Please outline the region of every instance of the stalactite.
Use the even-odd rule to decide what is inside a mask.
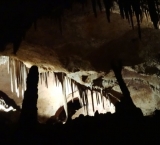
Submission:
[[[100,88],[100,93],[101,101],[102,103],[103,92],[102,88],[101,90]]]
[[[56,84],[57,87],[57,82],[56,74],[57,73],[53,72],[53,82],[55,82]]]
[[[24,92],[27,88],[26,83],[27,74],[28,76],[27,68],[24,64],[23,66],[24,70],[24,76],[23,80],[24,86]]]
[[[48,89],[48,81],[47,76],[47,72],[45,72],[45,84]]]
[[[64,73],[60,73],[60,72],[57,73],[53,72],[54,81],[56,82],[56,86],[58,86],[59,81],[61,83],[63,95],[62,94],[63,98],[63,104],[66,115],[66,117],[65,122],[62,123],[65,123],[67,121],[68,117],[67,101],[66,90],[66,89],[68,81]],[[47,85],[48,87],[48,82]]]
[[[55,73],[55,77],[57,80],[57,84],[59,80],[60,84],[61,82],[62,88],[63,90],[63,85],[64,73],[57,72],[59,73]]]
[[[158,26],[157,25],[159,20],[156,8],[156,5],[154,0],[147,0],[149,9],[150,17],[151,17],[151,21],[152,21],[155,28],[158,29]]]
[[[158,0],[155,0],[155,3],[158,15],[158,22],[160,19],[160,13],[159,9]]]
[[[42,75],[43,77],[43,81],[45,81],[45,73],[43,71]]]
[[[101,87],[101,102],[103,106],[104,110],[105,109],[104,105],[104,101],[103,92],[104,91]]]
[[[97,3],[101,12],[102,12],[102,5],[100,0],[97,0]]]
[[[119,10],[120,8],[120,14],[123,19],[124,19],[124,10],[123,1],[122,0],[118,0]]]
[[[73,82],[72,78],[70,82],[71,86],[72,96],[72,103],[73,101],[74,95],[74,91],[72,90],[74,90],[73,86]]]
[[[84,90],[82,91],[82,102],[83,102],[83,106],[85,106],[87,104],[85,102]],[[84,107],[85,108],[85,107]]]
[[[85,114],[85,110],[88,109],[86,107],[85,94],[85,90],[83,90],[82,95],[82,100],[84,108],[84,112]]]
[[[20,73],[19,84],[21,84],[21,88],[24,88],[22,81],[24,76],[23,73],[24,75],[23,70],[23,68],[21,63],[19,61]]]
[[[147,21],[148,21],[149,18],[147,17],[149,17],[148,12],[149,11],[145,10],[145,13]]]
[[[13,74],[12,69],[13,71],[12,66],[12,62],[10,58],[9,60],[10,64],[9,62],[10,66],[10,73],[9,71],[10,75],[11,86],[11,90],[13,93]]]
[[[63,91],[63,98],[64,104],[64,108],[66,115],[65,123],[67,121],[68,117],[68,112],[67,103],[66,90],[66,79],[64,75],[62,73],[63,77],[63,89],[62,87]]]
[[[142,12],[140,8],[140,0],[129,0],[127,1],[123,0],[119,0],[118,2],[120,10],[120,13],[123,19],[125,15],[126,19],[128,19],[129,23],[131,23],[132,28],[134,29],[133,18],[132,19],[133,15],[133,11],[135,13],[137,21],[138,26],[138,30],[139,38],[141,38],[141,34],[140,23],[140,17],[142,17]]]
[[[39,74],[41,85],[42,83],[42,73],[40,73],[40,76]]]
[[[110,10],[112,6],[112,0],[103,0],[104,6],[105,6],[106,14],[108,22],[110,22]]]
[[[82,93],[83,93],[82,89],[81,84],[77,83],[76,84],[79,94],[79,100],[82,108],[84,106],[82,98]]]
[[[17,82],[16,69],[16,63],[13,59],[13,65],[14,77],[15,90],[16,93],[18,93],[17,90]]]
[[[93,91],[94,90],[89,90],[91,91],[91,95],[92,103],[93,112],[95,112],[94,104]]]
[[[140,8],[140,0],[136,0],[132,1],[132,4],[133,10],[135,13],[137,21],[138,29],[139,38],[141,38],[141,34],[140,23],[140,17],[142,17],[142,12]]]
[[[130,5],[129,1],[125,1],[123,5],[124,7],[124,13],[126,18],[129,22],[130,24],[129,12],[130,7],[129,9],[130,6],[131,8],[131,3]]]
[[[96,90],[96,100],[98,106],[98,92]]]
[[[88,89],[86,89],[84,93],[85,100],[86,104],[86,108],[87,114],[88,116],[88,95],[87,97],[88,93]]]
[[[8,56],[8,61],[7,59],[8,62],[8,66],[7,64],[8,68],[8,74],[10,71],[10,58]]]
[[[94,16],[97,17],[96,4],[96,0],[91,0],[92,4],[93,12],[94,12]]]

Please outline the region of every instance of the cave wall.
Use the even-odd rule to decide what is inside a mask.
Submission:
[[[25,38],[22,42],[16,55],[13,55],[13,47],[11,44],[7,45],[5,51],[0,53],[2,55],[12,56],[13,58],[17,58],[25,63],[27,67],[31,67],[33,65],[37,65],[40,72],[50,71],[61,72],[65,72],[67,76],[80,83],[88,87],[91,87],[95,79],[102,77],[104,81],[115,79],[114,76],[109,75],[110,69],[110,62],[113,60],[121,60],[124,66],[128,66],[129,70],[125,71],[123,76],[125,81],[130,84],[128,86],[131,93],[131,96],[135,104],[143,110],[144,114],[151,114],[156,108],[159,109],[159,48],[160,44],[159,31],[153,29],[150,21],[147,21],[145,17],[142,23],[141,23],[142,39],[140,40],[137,34],[137,25],[135,15],[133,18],[135,27],[134,31],[126,20],[121,19],[119,13],[116,9],[112,11],[111,23],[108,23],[105,15],[105,11],[99,12],[98,10],[98,17],[95,18],[91,8],[83,10],[77,5],[77,9],[74,9],[73,12],[68,11],[62,18],[62,35],[59,29],[59,25],[57,21],[46,18],[42,18],[37,20],[37,30],[34,29],[34,24],[27,32]],[[57,98],[61,98],[61,93],[57,94],[52,92],[52,76],[49,80],[49,88],[47,89],[44,84],[39,84],[39,98],[38,103],[39,113],[49,115],[55,112],[53,106],[57,107],[63,104],[60,99],[57,103]],[[10,92],[9,77],[5,71],[3,65],[1,75],[4,86],[1,82],[1,88],[19,104],[22,100],[17,98],[16,95]],[[82,75],[86,75],[89,76],[86,82],[82,81]],[[118,87],[116,84],[113,89],[119,91]],[[111,85],[107,83],[103,86],[108,87]]]

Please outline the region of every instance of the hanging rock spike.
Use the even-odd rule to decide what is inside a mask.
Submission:
[[[12,63],[11,59],[9,59],[10,63],[9,62],[10,66],[10,76],[11,86],[11,90],[13,93],[13,72],[11,71],[13,71],[12,67]]]
[[[88,114],[88,89],[86,89],[84,93],[85,97],[86,106],[87,116]]]
[[[91,95],[92,103],[93,112],[95,112],[94,105],[93,92],[92,88],[90,91],[91,91]]]
[[[25,90],[26,88],[26,79],[27,69],[25,65],[21,62],[18,60],[12,58],[8,58],[9,71],[11,83],[11,91],[13,92],[15,91],[18,97],[19,97],[21,94],[23,98],[24,89]]]
[[[45,84],[48,89],[48,83],[47,76],[47,72],[45,72]]]
[[[100,105],[100,98],[99,100],[100,96],[98,91],[98,101]]]
[[[40,73],[40,79],[42,85],[42,73]]]
[[[73,100],[74,97],[74,93],[73,89],[74,91],[73,86],[73,80],[71,78],[70,84],[71,82],[71,86],[72,96],[72,104],[74,101],[73,102],[74,98]]]
[[[66,115],[65,123],[67,121],[68,117],[68,110],[67,103],[66,90],[66,79],[64,75],[65,74],[62,74],[63,84],[63,89],[62,87],[63,91],[63,96],[64,104],[64,108]]]
[[[95,90],[96,98],[97,106],[98,104],[98,92],[99,91]]]

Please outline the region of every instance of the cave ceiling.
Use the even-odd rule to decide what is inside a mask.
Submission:
[[[9,2],[1,1],[1,20],[0,37],[1,41],[0,46],[0,56],[9,56],[10,58],[20,60],[29,68],[33,65],[38,65],[40,73],[51,72],[62,72],[69,78],[80,84],[90,88],[99,89],[112,88],[110,93],[114,94],[116,92],[121,93],[113,72],[110,66],[111,62],[116,61],[121,61],[124,67],[122,74],[125,81],[130,91],[132,99],[136,106],[141,108],[144,114],[150,114],[156,109],[160,109],[160,99],[159,94],[160,88],[159,81],[160,65],[159,61],[160,57],[160,33],[158,29],[159,7],[159,1],[146,0],[126,1],[119,0],[118,3],[107,0],[101,1],[102,7],[95,0],[89,1],[67,1],[64,4],[64,0],[58,1],[56,0],[44,2],[38,0],[31,2],[25,1],[20,3],[18,0],[16,2],[12,2],[12,7]],[[96,6],[96,12],[94,6]]]

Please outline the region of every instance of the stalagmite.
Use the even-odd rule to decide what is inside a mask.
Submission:
[[[85,114],[86,106],[85,97],[84,90],[82,93],[82,100],[84,108],[84,110],[83,110]]]
[[[45,75],[44,71],[42,74],[43,82],[45,80],[45,76],[44,73]]]
[[[59,73],[55,73],[55,77],[57,81],[57,83],[60,82],[62,86],[62,90],[63,88],[63,84],[64,74],[62,73],[57,72]]]
[[[97,94],[97,100],[99,105],[100,103],[100,98],[99,100],[100,95],[99,97],[99,91]]]

